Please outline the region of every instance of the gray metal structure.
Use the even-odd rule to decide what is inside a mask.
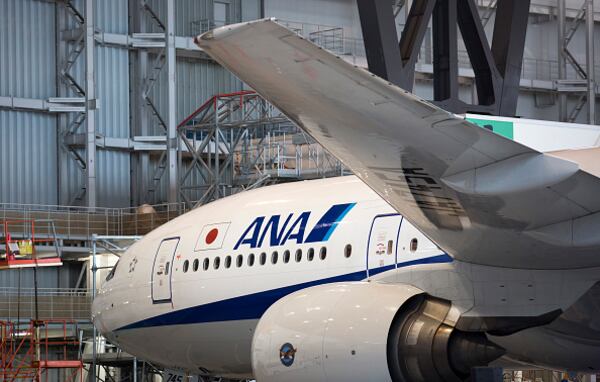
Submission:
[[[587,105],[588,116],[587,121],[591,124],[595,124],[596,94],[596,87],[594,63],[594,0],[584,0],[575,17],[570,22],[567,18],[565,3],[563,0],[557,0],[558,40],[558,77],[556,81],[559,101],[559,121],[574,122],[582,109]],[[578,29],[585,26],[585,64],[580,63],[568,46]],[[578,99],[569,112],[567,100],[569,94],[575,94]],[[567,72],[567,66],[571,67],[576,74],[575,78],[569,78]]]
[[[166,0],[68,0],[50,1],[28,0],[3,0],[0,17],[3,27],[0,33],[0,140],[5,144],[0,151],[0,202],[101,207],[125,207],[181,200],[180,184],[186,170],[186,160],[178,162],[185,149],[173,126],[213,95],[244,90],[243,84],[208,58],[193,44],[191,37],[216,25],[277,15],[300,34],[362,66],[365,56],[358,17],[353,17],[356,1],[307,0],[300,3],[288,0],[182,0],[171,3]],[[591,1],[580,11],[583,0],[548,1],[532,0],[530,25],[540,26],[541,32],[530,28],[533,37],[528,49],[535,50],[556,21],[567,20],[564,33],[569,43],[561,59],[527,56],[523,59],[517,114],[533,117],[555,118],[554,98],[560,98],[562,119],[583,120],[577,113],[587,104],[592,116],[596,89],[593,58],[593,19],[585,9],[592,6]],[[432,26],[424,21],[432,1],[384,1],[395,21],[380,12],[381,27],[394,27],[394,23],[408,25],[402,43],[404,74],[414,77],[414,91],[422,95],[431,92],[432,66],[441,64],[434,54],[436,44]],[[457,55],[451,71],[458,74],[458,86],[436,87],[439,98],[449,91],[466,104],[484,99],[486,70],[475,73],[460,37]],[[500,25],[502,3],[494,0],[468,1],[471,16],[476,3],[486,33],[491,35],[491,24]],[[515,103],[517,89],[515,85],[501,98]],[[555,5],[565,4],[564,17],[555,18]],[[513,65],[506,65],[505,77],[516,77]],[[393,33],[383,33],[393,44]],[[573,69],[576,61],[583,71]],[[560,50],[548,46],[552,54]],[[524,2],[511,2],[516,7]]]
[[[396,37],[395,12],[391,12],[393,4],[386,0],[358,0],[358,4],[369,67],[372,72],[410,91],[413,89],[416,63],[421,52],[421,46],[431,19],[433,40],[433,100],[444,109],[459,113],[474,112],[513,117],[516,113],[521,68],[530,0],[499,0],[493,4],[498,8],[491,49],[484,31],[484,24],[490,19],[491,2],[482,18],[475,0],[416,0],[412,2],[399,43]],[[459,27],[474,73],[474,79],[477,91],[477,104],[467,104],[459,98],[458,40]]]

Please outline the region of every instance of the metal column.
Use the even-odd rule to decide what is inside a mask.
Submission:
[[[588,104],[588,124],[595,124],[595,73],[594,63],[595,59],[594,52],[594,5],[593,0],[586,0],[587,5],[586,12],[586,53],[587,63],[586,67],[587,71],[587,78],[588,92],[587,96]]]
[[[140,136],[147,136],[151,135],[149,118],[147,106],[144,97],[145,85],[148,78],[149,70],[149,54],[147,49],[138,49],[130,53],[130,72],[131,94],[130,101],[131,119],[132,123],[131,128],[131,137]],[[150,170],[151,166],[149,153],[144,151],[131,154],[131,161],[132,174],[131,181],[131,195],[132,205],[136,206],[149,201],[144,199],[147,185],[150,183]],[[144,13],[139,0],[129,0],[130,24],[130,32],[138,32],[143,34],[147,32],[147,24],[144,19]]]
[[[398,42],[394,18],[390,17],[391,5],[389,0],[357,0],[366,53],[369,64],[369,70],[380,77],[400,86],[408,87],[401,82],[401,60],[400,53],[398,49]]]
[[[178,197],[177,152],[178,148],[177,129],[176,104],[176,62],[175,39],[175,0],[167,0],[167,7],[166,47],[167,72],[168,81],[168,112],[167,127],[167,158],[168,180],[168,203],[174,203],[178,201]]]
[[[396,36],[394,6],[398,7],[403,1],[392,2],[381,0],[358,0],[358,8],[367,55],[369,71],[412,92],[414,81],[414,71],[430,18],[432,22],[434,102],[440,106],[455,113],[476,112],[496,115],[515,116],[530,0],[497,0],[497,16],[494,29],[493,42],[491,49],[487,39],[475,0],[415,0],[410,3],[410,8],[399,44]],[[459,98],[457,24],[460,29],[475,76],[475,83],[477,87],[477,102],[468,105]],[[493,7],[489,4],[485,21],[489,20]]]
[[[557,0],[558,44],[558,75],[559,79],[566,79],[566,68],[567,64],[565,52],[565,44],[566,42],[564,37],[566,32],[565,25],[566,17],[565,0]],[[563,92],[559,92],[558,96],[559,106],[559,121],[564,122],[567,120],[567,94]]]
[[[85,68],[86,75],[85,82],[86,135],[86,198],[88,207],[96,207],[97,200],[96,187],[96,117],[95,108],[96,110],[95,82],[94,53],[95,46],[94,25],[94,0],[86,0],[85,5],[85,57],[86,61]]]
[[[97,285],[96,287],[97,265],[96,259],[97,251],[97,235],[93,233],[92,238],[92,275],[93,273],[92,282],[92,298],[94,299],[96,297],[96,293]],[[97,366],[97,344],[98,346],[97,335],[98,335],[96,326],[93,323],[93,335],[92,344],[93,348],[92,350],[92,354],[91,381],[96,382]]]
[[[434,58],[433,62],[434,80],[433,84],[435,101],[447,101],[447,110],[455,110],[453,103],[459,100],[458,95],[458,80],[457,35],[457,5],[456,0],[438,0],[433,11],[432,28],[434,38],[433,43]]]

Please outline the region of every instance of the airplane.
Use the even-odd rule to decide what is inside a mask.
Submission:
[[[195,374],[264,381],[460,381],[469,379],[473,367],[545,368],[593,373],[600,371],[600,181],[595,148],[545,154],[477,126],[347,62],[278,24],[273,18],[220,27],[194,39],[197,45],[273,104],[354,172],[353,176],[281,184],[244,192],[203,205],[147,234],[121,257],[100,289],[92,307],[93,323],[107,339],[142,359]]]

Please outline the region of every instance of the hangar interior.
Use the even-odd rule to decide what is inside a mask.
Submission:
[[[123,353],[95,335],[89,320],[91,300],[98,283],[104,280],[120,254],[137,238],[194,207],[233,194],[265,185],[350,174],[342,164],[272,106],[193,44],[192,37],[222,25],[270,17],[318,45],[361,67],[373,67],[363,36],[385,36],[386,29],[363,31],[365,15],[378,9],[361,10],[354,0],[0,0],[0,210],[2,226],[0,253],[0,324],[3,378],[9,380],[32,378],[40,372],[51,380],[68,380],[79,375],[100,380],[150,380],[160,375],[158,368]],[[524,38],[516,73],[512,72],[515,96],[514,112],[464,107],[451,111],[596,125],[600,41],[593,38],[600,30],[600,3],[592,0],[532,0],[522,29],[496,17],[500,0],[472,0],[489,42],[498,24]],[[435,81],[439,57],[435,28],[429,19],[416,24],[410,10],[415,0],[389,0],[382,2],[393,10],[392,24],[399,39],[406,25],[421,26],[421,38],[405,39],[406,44],[414,41],[411,85],[415,94],[436,101],[440,92],[451,92],[456,105],[482,104],[483,94],[477,83],[480,73],[472,64],[473,53],[468,51],[469,42],[454,29],[456,52],[447,58],[456,64],[457,77],[450,89],[441,89]],[[558,375],[540,371],[508,376],[510,381],[553,381]],[[52,349],[34,368],[32,359],[40,360],[39,348]],[[438,0],[449,5],[457,0]]]

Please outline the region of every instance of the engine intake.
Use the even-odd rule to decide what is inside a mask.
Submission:
[[[430,297],[413,286],[362,282],[351,283],[322,285],[305,289],[284,297],[269,308],[258,323],[252,345],[252,364],[255,378],[261,382],[321,380],[366,380],[412,382],[460,381],[467,378],[471,367],[486,365],[503,354],[503,349],[490,342],[483,333],[464,332],[454,329],[450,302]]]
[[[393,381],[462,381],[469,377],[471,367],[487,365],[504,354],[504,349],[490,342],[484,333],[478,332],[465,332],[455,329],[452,321],[448,320],[452,305],[447,301],[422,294],[413,297],[404,304],[392,323],[388,338],[388,364]]]

